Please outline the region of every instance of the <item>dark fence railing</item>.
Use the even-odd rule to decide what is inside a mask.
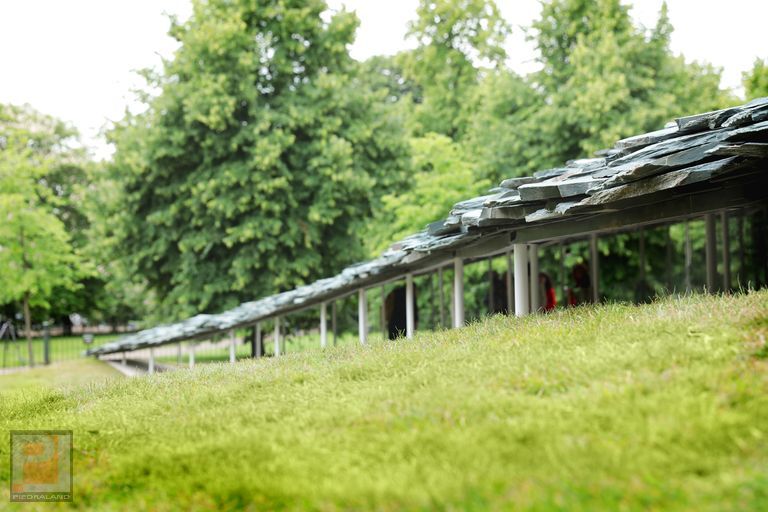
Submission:
[[[85,351],[89,348],[101,345],[115,339],[120,334],[92,334],[65,336],[44,335],[32,338],[31,342],[32,350],[32,360],[35,365],[43,365],[81,358],[85,356]],[[9,368],[29,366],[30,362],[30,354],[28,343],[22,332],[14,332],[12,336],[9,332],[0,339],[0,368]]]

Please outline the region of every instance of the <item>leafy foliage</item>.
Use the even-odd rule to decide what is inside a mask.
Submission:
[[[378,197],[401,186],[406,150],[399,128],[380,112],[383,94],[371,92],[358,78],[346,48],[358,23],[354,15],[343,11],[324,21],[325,2],[317,0],[299,2],[262,0],[254,2],[197,2],[191,20],[172,29],[182,46],[155,83],[163,92],[149,103],[147,113],[126,119],[112,134],[118,149],[113,170],[124,187],[119,237],[134,273],[142,274],[157,292],[163,312],[177,316],[208,310],[220,310],[244,299],[271,294],[329,274],[363,256],[361,238],[365,220],[378,205]]]
[[[63,187],[51,186],[50,177],[62,170],[55,167],[71,133],[62,123],[24,107],[0,106],[0,228],[0,267],[4,268],[0,276],[0,304],[24,300],[31,306],[49,307],[53,292],[59,286],[69,289],[77,288],[79,258],[74,252],[65,222],[56,215],[60,211],[65,219],[75,223],[76,213],[70,214],[62,197],[65,193]]]
[[[107,166],[92,164],[70,144],[76,134],[60,122],[28,110],[3,108],[3,130],[13,125],[13,137],[0,139],[4,169],[29,169],[23,173],[5,172],[2,195],[6,210],[15,212],[23,204],[37,216],[0,227],[7,231],[26,224],[45,234],[48,249],[67,260],[68,271],[34,288],[33,312],[64,319],[74,311],[115,323],[150,314],[153,320],[169,320],[204,311],[219,311],[245,300],[274,293],[332,274],[443,217],[455,202],[480,193],[503,179],[564,164],[569,159],[587,157],[622,137],[657,128],[676,115],[718,108],[736,100],[720,87],[720,70],[673,54],[669,44],[672,28],[664,4],[655,27],[646,30],[632,21],[630,8],[619,0],[550,0],[529,32],[537,47],[541,71],[522,77],[507,68],[505,45],[511,29],[494,0],[420,0],[408,33],[417,48],[357,63],[347,55],[358,21],[346,10],[332,14],[323,0],[198,0],[190,20],[170,27],[181,46],[160,72],[144,71],[149,88],[140,94],[147,110],[127,117],[109,134],[118,151]],[[604,290],[614,298],[631,299],[637,259],[637,235],[622,235],[600,242]],[[467,312],[482,312],[488,271],[467,268]],[[667,258],[669,238],[677,253],[683,236],[673,229],[671,233],[648,233],[645,242],[649,258]],[[748,96],[768,95],[764,59],[743,77]],[[542,258],[542,268],[560,273],[557,256]],[[13,309],[19,293],[7,291],[4,300]],[[664,278],[649,283],[656,290],[675,280]],[[575,246],[568,263],[585,259]],[[424,291],[418,301],[435,300]]]
[[[743,82],[747,99],[751,99],[768,96],[768,59],[759,59],[758,57],[755,61],[752,69],[747,72],[743,73]]]
[[[74,250],[64,223],[56,214],[57,207],[67,205],[61,198],[62,190],[51,186],[47,179],[52,173],[58,158],[65,149],[69,133],[62,124],[51,118],[41,115],[28,107],[0,106],[0,220],[0,304],[22,303],[28,347],[28,362],[31,367],[34,363],[34,354],[30,340],[32,320],[31,307],[49,309],[51,299],[57,288],[72,290],[78,289],[83,263]]]
[[[533,24],[533,37],[538,48],[541,71],[524,81],[508,73],[490,75],[480,90],[478,111],[467,138],[473,152],[476,148],[484,158],[484,175],[494,180],[560,165],[571,159],[591,156],[595,151],[610,146],[616,139],[655,129],[682,112],[698,112],[719,108],[734,100],[719,87],[720,71],[707,65],[686,63],[682,57],[674,56],[668,46],[672,30],[664,4],[657,25],[648,32],[633,24],[627,6],[616,0],[554,0],[542,5],[542,17]],[[499,145],[484,144],[492,136],[484,132],[489,125],[496,128],[495,134],[509,141],[513,150],[500,151]],[[495,93],[503,83],[508,84],[500,99]]]
[[[383,206],[378,216],[369,228],[373,254],[383,250],[394,241],[400,240],[425,228],[425,220],[440,220],[457,202],[482,192],[489,186],[489,182],[476,178],[474,167],[462,152],[461,147],[443,135],[431,133],[424,137],[411,139],[411,151],[412,155],[410,189],[401,193],[385,195],[382,199]]]
[[[409,35],[417,40],[419,46],[412,52],[403,55],[404,67],[408,76],[420,86],[422,94],[414,113],[418,134],[433,132],[447,135],[455,139],[460,138],[466,128],[469,112],[468,107],[473,88],[477,85],[479,74],[476,66],[480,63],[497,67],[502,65],[506,56],[503,44],[510,29],[493,0],[421,0],[417,9],[417,18],[410,24]]]

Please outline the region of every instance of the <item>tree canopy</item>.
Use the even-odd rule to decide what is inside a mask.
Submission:
[[[672,27],[664,4],[655,25],[647,29],[633,21],[631,8],[620,0],[547,0],[527,33],[537,49],[538,71],[523,75],[511,70],[508,60],[510,25],[494,0],[420,0],[407,32],[415,48],[358,62],[348,55],[359,22],[353,12],[329,10],[324,0],[195,0],[192,17],[183,22],[172,20],[170,34],[179,41],[178,51],[157,70],[146,70],[147,87],[139,96],[144,108],[118,122],[108,135],[117,152],[106,164],[92,163],[74,142],[78,135],[65,124],[25,107],[0,106],[0,218],[0,264],[14,271],[0,275],[0,302],[8,317],[27,296],[28,317],[54,317],[63,323],[73,311],[113,324],[135,318],[167,321],[201,312],[217,312],[246,300],[279,292],[336,272],[439,219],[458,201],[481,193],[504,179],[558,166],[573,158],[589,157],[619,138],[656,129],[675,116],[723,107],[738,100],[720,86],[721,71],[705,63],[690,62],[670,50]],[[605,279],[620,279],[638,241],[622,236],[600,245]],[[768,95],[767,62],[760,58],[743,77],[748,98]],[[468,270],[468,310],[479,310],[488,277]],[[666,239],[658,234],[643,239],[649,254],[659,250]]]
[[[747,99],[752,99],[760,97],[768,96],[768,59],[759,59],[758,57],[755,61],[752,69],[743,73],[743,82]]]
[[[401,240],[425,227],[425,219],[439,220],[458,202],[483,192],[489,188],[490,184],[487,180],[477,178],[473,163],[464,155],[461,147],[445,135],[430,133],[423,137],[411,138],[411,186],[408,192],[386,194],[382,199],[383,207],[369,225],[368,241],[373,255],[386,249],[393,241]]]
[[[633,24],[628,7],[617,0],[554,0],[542,4],[541,18],[534,22],[531,35],[539,52],[538,60],[541,70],[523,79],[506,70],[489,76],[479,88],[476,111],[466,138],[471,152],[483,163],[484,175],[494,181],[559,165],[571,159],[589,156],[620,138],[655,129],[682,112],[700,112],[722,107],[735,99],[719,87],[720,71],[708,65],[689,63],[672,53],[669,44],[672,29],[664,3],[655,27],[648,30]],[[497,136],[500,144],[484,144]]]
[[[69,155],[68,140],[75,134],[61,122],[26,107],[0,106],[0,233],[0,304],[19,302],[23,305],[26,337],[30,336],[32,306],[49,311],[52,298],[57,290],[75,291],[79,286],[79,281],[86,271],[84,262],[75,251],[65,221],[76,225],[78,213],[71,210],[65,198],[68,192],[62,181],[52,179],[72,171],[73,165],[67,161]],[[34,364],[32,348],[29,344],[29,363]]]
[[[506,55],[503,45],[510,31],[509,25],[502,17],[494,0],[421,0],[418,6],[415,20],[410,23],[408,35],[416,39],[418,45],[416,49],[401,56],[406,73],[421,88],[421,95],[414,111],[417,130],[420,134],[432,132],[444,134],[455,139],[461,137],[466,127],[470,110],[469,103],[473,88],[477,85],[479,63],[498,68],[503,65]]]
[[[192,19],[171,29],[181,45],[175,56],[151,82],[163,92],[147,103],[147,113],[126,118],[111,135],[117,146],[113,169],[123,188],[117,220],[120,225],[119,240],[134,273],[140,273],[157,292],[162,311],[175,316],[223,308],[243,299],[274,293],[326,275],[363,256],[361,239],[366,220],[385,194],[402,186],[407,150],[400,128],[381,113],[382,97],[364,86],[347,51],[358,23],[354,14],[343,11],[324,19],[325,1],[216,1],[196,2]]]

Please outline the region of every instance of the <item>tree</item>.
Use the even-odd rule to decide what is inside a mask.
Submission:
[[[722,107],[732,100],[719,86],[720,72],[708,66],[686,64],[684,60],[672,54],[669,44],[672,28],[668,18],[666,3],[662,7],[657,25],[648,33],[632,24],[627,7],[616,0],[601,0],[597,2],[581,0],[556,0],[544,6],[541,21],[535,24],[544,68],[537,78],[546,90],[548,108],[542,110],[542,114],[556,123],[559,140],[554,141],[561,149],[561,161],[589,155],[595,151],[610,146],[616,139],[658,128],[670,119],[683,113],[704,111]],[[550,52],[552,40],[560,40],[561,44]]]
[[[759,58],[755,60],[753,67],[750,71],[743,73],[743,83],[747,100],[768,96],[768,59],[761,59]]]
[[[31,340],[31,310],[33,306],[48,308],[50,298],[57,287],[75,289],[78,284],[80,260],[73,250],[64,222],[58,218],[55,211],[64,204],[49,186],[46,180],[54,166],[56,154],[65,147],[68,136],[61,123],[49,117],[41,115],[26,107],[0,106],[0,218],[4,220],[0,225],[0,268],[5,269],[0,275],[0,304],[22,301],[30,367],[35,364]],[[54,132],[60,136],[53,139],[46,137],[46,127],[58,126]]]
[[[285,290],[332,273],[363,256],[364,222],[378,206],[379,196],[402,186],[406,149],[399,127],[380,114],[383,97],[364,86],[347,51],[358,22],[354,15],[342,11],[324,21],[325,2],[321,0],[197,1],[190,21],[173,25],[171,32],[180,42],[179,50],[159,75],[146,74],[162,93],[147,100],[147,112],[125,118],[110,135],[117,147],[112,172],[122,191],[115,217],[117,244],[132,274],[142,276],[158,297],[160,314],[173,317],[226,308],[240,301]]]
[[[473,89],[477,84],[479,74],[478,66],[501,67],[507,55],[503,46],[510,29],[493,0],[420,0],[416,19],[410,23],[408,35],[416,40],[419,46],[413,51],[401,56],[406,74],[422,89],[416,105],[415,117],[418,123],[417,135],[432,132],[448,135],[456,141],[463,135],[471,109],[469,103]]]
[[[477,107],[469,122],[467,132],[461,142],[464,153],[470,155],[475,163],[476,175],[495,185],[511,175],[530,174],[541,169],[540,165],[544,155],[550,150],[547,139],[536,124],[539,110],[544,107],[544,98],[536,89],[529,79],[520,76],[509,70],[503,69],[489,73],[473,92],[472,103]]]
[[[526,79],[503,73],[490,74],[479,89],[477,113],[466,138],[467,150],[483,155],[496,151],[482,168],[486,177],[496,180],[560,165],[571,159],[593,156],[595,151],[611,146],[615,140],[635,134],[657,129],[671,119],[684,114],[722,108],[736,99],[720,88],[720,71],[708,65],[688,62],[672,53],[669,44],[672,27],[663,4],[656,27],[648,31],[633,24],[627,6],[616,0],[554,0],[543,4],[541,18],[533,24],[532,36],[536,43],[541,70]],[[491,127],[499,140],[509,141],[509,150],[503,151],[501,144],[488,144],[487,127]],[[497,93],[505,83],[508,91]]]
[[[117,233],[119,226],[112,222],[112,212],[117,211],[122,207],[119,203],[121,196],[119,184],[111,178],[107,164],[93,165],[89,174],[88,199],[84,204],[83,211],[87,219],[85,238],[89,241],[82,251],[89,260],[96,263],[93,279],[99,286],[85,287],[89,292],[89,301],[97,306],[89,310],[91,319],[109,323],[115,331],[119,325],[124,325],[133,320],[143,319],[148,313],[154,310],[155,298],[142,276],[132,274],[125,262]]]
[[[411,186],[408,190],[395,194],[387,194],[382,199],[383,207],[370,226],[369,246],[373,255],[383,250],[393,242],[404,238],[425,228],[427,223],[443,219],[450,210],[457,202],[484,192],[490,186],[488,181],[476,178],[473,164],[462,152],[461,147],[446,136],[432,133],[420,138],[411,139],[412,162]]]

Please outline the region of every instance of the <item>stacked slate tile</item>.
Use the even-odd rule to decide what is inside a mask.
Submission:
[[[202,314],[174,324],[163,325],[121,337],[113,342],[91,350],[89,354],[105,354],[132,350],[192,339],[202,339],[224,334],[231,329],[252,325],[261,320],[296,311],[345,296],[362,287],[372,286],[430,266],[442,256],[443,261],[460,248],[505,231],[512,232],[603,211],[621,211],[622,206],[640,198],[652,201],[654,195],[674,189],[683,193],[699,184],[768,171],[768,98],[760,98],[740,106],[676,119],[660,130],[619,140],[613,148],[598,152],[597,157],[571,161],[562,167],[537,172],[530,176],[509,178],[485,195],[455,204],[444,220],[431,223],[422,231],[394,244],[377,259],[347,267],[340,274],[289,291],[246,303],[220,314]]]

